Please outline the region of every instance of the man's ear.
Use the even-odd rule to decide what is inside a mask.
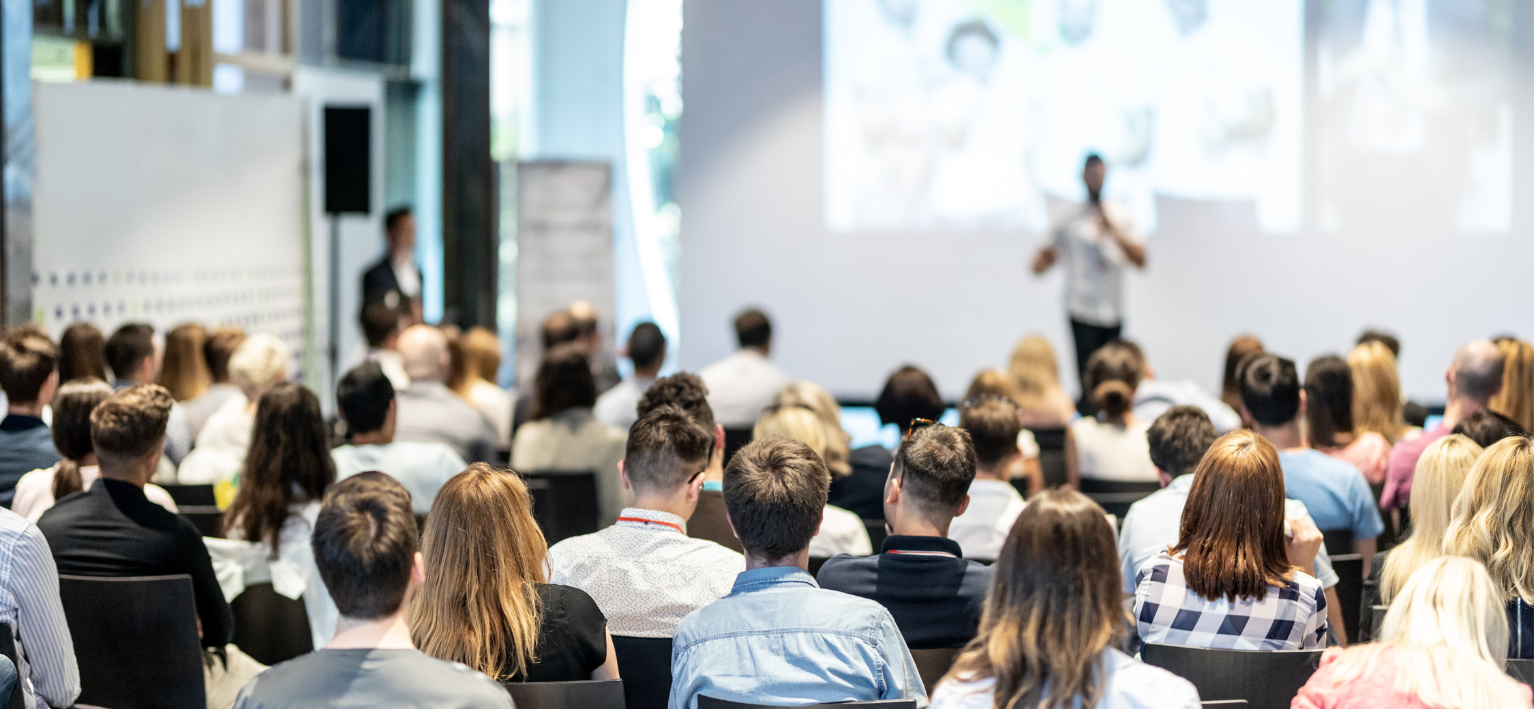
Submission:
[[[701,495],[702,488],[705,483],[705,475],[701,472],[690,479],[687,485],[685,499],[689,502],[694,502],[698,500]]]
[[[894,505],[898,505],[902,494],[902,479],[892,474],[887,480],[885,488],[885,504]]]
[[[734,525],[733,520],[731,520],[730,515],[728,508],[726,510],[726,516],[727,524],[731,531],[733,536],[739,540],[740,536],[736,529]]]
[[[1173,477],[1159,467],[1156,468],[1159,484],[1164,488],[1171,484]]]
[[[956,517],[963,515],[968,507],[971,498],[967,493],[954,515]]]
[[[1252,428],[1255,422],[1248,408],[1245,403],[1240,405],[1239,414],[1244,425],[1249,428]]]
[[[417,551],[414,555],[412,564],[410,580],[416,584],[424,583],[425,579],[424,558],[421,552]]]
[[[624,458],[617,462],[617,467],[620,474],[621,483],[624,490],[632,491],[633,489],[632,484],[627,473]]]
[[[1299,405],[1297,411],[1297,417],[1304,417],[1306,413],[1308,401],[1307,398],[1307,393],[1302,389],[1299,393]]]
[[[714,435],[714,445],[715,449],[723,454],[725,443],[725,432],[723,426],[720,424],[716,424]]]

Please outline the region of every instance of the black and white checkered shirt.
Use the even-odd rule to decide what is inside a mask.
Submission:
[[[1193,647],[1264,651],[1312,649],[1324,647],[1327,628],[1327,605],[1322,584],[1312,576],[1298,571],[1281,586],[1270,586],[1262,599],[1229,601],[1223,597],[1212,600],[1201,597],[1186,586],[1182,560],[1163,551],[1138,570],[1134,610],[1139,634],[1144,642]]]

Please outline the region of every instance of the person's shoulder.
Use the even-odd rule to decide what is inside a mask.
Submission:
[[[1200,706],[1200,698],[1197,690],[1191,682],[1164,669],[1135,660],[1117,649],[1109,648],[1104,651],[1104,663],[1108,676],[1099,706],[1136,708],[1145,707],[1172,707],[1196,709]]]
[[[929,705],[930,709],[992,709],[995,703],[994,696],[995,678],[985,678],[980,680],[962,681],[955,679],[946,679],[935,687]]]
[[[447,464],[452,463],[467,467],[454,449],[445,443],[438,441],[395,441],[389,444],[389,452],[396,455],[403,455],[415,460],[428,460],[438,464]]]
[[[841,591],[823,588],[809,589],[816,598],[810,602],[823,602],[823,609],[835,611],[827,616],[835,619],[835,624],[846,626],[861,632],[874,633],[882,626],[894,624],[893,617],[885,606],[876,601]]]
[[[570,618],[585,618],[590,617],[605,618],[594,599],[585,591],[577,587],[558,584],[536,584],[535,588],[546,608],[562,610]]]
[[[849,454],[848,460],[851,466],[877,468],[883,475],[893,460],[891,452],[882,446],[876,444],[862,447],[852,450]]]
[[[859,582],[859,577],[878,572],[879,555],[858,557],[847,554],[839,554],[826,560],[818,571],[817,582],[822,589],[847,593],[848,589]]]

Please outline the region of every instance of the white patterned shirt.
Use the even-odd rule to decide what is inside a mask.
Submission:
[[[1307,650],[1325,647],[1327,624],[1327,605],[1321,582],[1307,574],[1297,571],[1281,586],[1269,586],[1263,598],[1231,601],[1223,597],[1212,600],[1202,597],[1187,587],[1182,560],[1163,551],[1139,568],[1133,612],[1137,622],[1137,631],[1143,642],[1201,648],[1265,651]]]
[[[716,543],[686,536],[686,520],[668,512],[624,507],[616,524],[600,531],[563,540],[549,549],[550,583],[577,587],[591,596],[607,618],[609,631],[616,636],[655,638],[672,638],[680,621],[691,612],[729,594],[738,574],[745,569],[744,556]]]

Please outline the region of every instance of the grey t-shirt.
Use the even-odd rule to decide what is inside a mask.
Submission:
[[[348,708],[379,707],[464,709],[482,707],[513,709],[511,697],[503,687],[489,677],[463,665],[433,658],[413,649],[322,649],[273,666],[250,681],[241,691],[234,705],[235,709],[300,709],[329,707]]]

